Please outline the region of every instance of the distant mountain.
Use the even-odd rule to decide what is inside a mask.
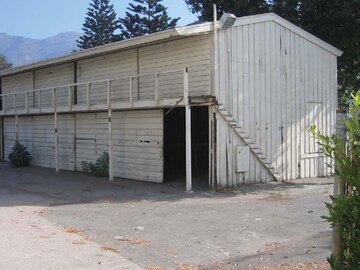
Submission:
[[[8,61],[14,65],[12,66],[17,66],[29,64],[38,61],[56,57],[68,54],[77,49],[76,42],[80,35],[79,33],[73,32],[65,32],[52,37],[47,38],[43,39],[35,39],[27,38],[19,36],[12,36],[5,33],[0,33],[0,54],[4,54]]]

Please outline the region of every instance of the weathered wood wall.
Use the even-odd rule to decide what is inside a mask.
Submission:
[[[328,161],[320,152],[315,140],[310,137],[309,126],[314,123],[327,134],[334,133],[337,102],[336,56],[332,53],[317,45],[287,28],[272,21],[247,24],[239,24],[227,30],[220,30],[218,52],[219,58],[217,94],[220,104],[224,105],[250,137],[252,141],[259,145],[261,150],[284,179],[293,179],[299,177],[311,177],[328,175],[330,173],[324,164]],[[263,178],[256,169],[256,177],[249,180],[253,181],[267,180]],[[217,141],[223,143],[225,137],[219,137]],[[225,176],[220,172],[220,178]],[[220,159],[225,160],[223,154]]]
[[[112,121],[113,129],[112,140],[113,148],[114,176],[154,182],[163,182],[163,110],[146,110],[144,111],[132,111],[114,112]],[[108,114],[102,113],[63,114],[58,116],[59,152],[59,168],[67,170],[81,170],[81,161],[93,162],[104,152],[108,152]],[[53,115],[44,115],[42,116],[19,116],[19,141],[26,146],[33,157],[32,164],[36,166],[55,168],[55,151],[54,120]],[[5,158],[7,159],[16,138],[14,117],[4,117]]]
[[[175,98],[183,96],[183,76],[182,69],[187,67],[189,71],[189,83],[190,95],[198,96],[211,94],[211,43],[210,34],[179,39],[108,54],[77,61],[75,76],[74,63],[62,64],[16,75],[2,77],[3,94],[34,89],[49,88],[74,83],[75,79],[79,83],[119,78],[123,79],[111,83],[112,102],[120,102],[129,101],[129,96],[130,83],[129,78],[123,78],[139,74],[152,74],[157,72],[173,70],[181,70],[178,73],[161,75],[159,79],[159,88],[160,98]],[[155,76],[134,78],[132,84],[134,100],[155,100]],[[107,85],[105,81],[91,85],[90,104],[106,104]],[[66,106],[68,102],[68,87],[57,88],[57,106]],[[77,104],[82,105],[86,104],[86,84],[76,86],[77,98]],[[42,107],[52,107],[52,91],[42,91],[41,100]],[[28,94],[28,108],[38,107],[38,93]],[[25,94],[18,94],[17,99],[18,109],[25,109]],[[6,104],[7,109],[13,107],[13,97],[8,96]],[[74,93],[76,88],[72,87],[70,92]]]

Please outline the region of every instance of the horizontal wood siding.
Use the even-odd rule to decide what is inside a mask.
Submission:
[[[73,62],[68,64],[37,70],[35,73],[35,89],[48,88],[59,86],[66,85],[74,83],[74,66]],[[61,87],[56,89],[56,101],[58,106],[67,106],[69,98],[69,87]],[[42,106],[47,107],[52,107],[52,93],[51,89],[42,91],[41,96],[41,102]],[[37,97],[35,97],[35,104],[37,104]],[[70,94],[73,95],[73,87]]]
[[[118,177],[127,178],[159,183],[163,182],[163,110],[149,110],[147,111],[134,111],[114,112],[112,118],[113,140],[114,175]]]
[[[163,182],[163,110],[146,110],[144,111],[132,111],[114,112],[112,117],[113,133],[113,152],[114,176],[159,183]],[[67,170],[82,170],[81,162],[94,162],[104,152],[108,152],[108,113],[84,113],[82,114],[66,114],[58,116],[59,160],[59,168]],[[19,116],[19,142],[26,146],[33,157],[32,165],[51,168],[55,168],[55,151],[54,118],[52,114],[44,116]],[[15,117],[4,117],[5,158],[7,158],[14,144],[16,136]]]
[[[310,125],[314,123],[327,134],[332,134],[335,130],[335,117],[337,105],[336,56],[275,22],[263,22],[233,27],[219,32],[219,68],[217,94],[220,103],[224,105],[250,137],[252,141],[259,145],[261,150],[284,179],[293,179],[299,177],[311,177],[327,175],[332,172],[327,170],[325,164],[327,160],[322,157],[315,141],[310,135],[309,130]]]
[[[2,78],[2,94],[4,94],[16,92],[25,91],[33,89],[33,73],[31,72],[26,72],[28,73],[23,73],[15,75],[10,76],[6,76]],[[24,109],[25,107],[25,96],[24,94],[21,94],[17,95],[17,105],[19,109]],[[12,96],[8,96],[6,100],[6,108],[11,109],[13,109],[14,103],[14,97]]]
[[[216,151],[217,175],[216,173],[217,185],[219,187],[230,187],[271,181],[273,178],[262,164],[258,160],[254,154],[250,150],[249,168],[248,172],[236,173],[236,146],[244,146],[245,144],[223,118],[216,113],[217,132],[216,137],[218,142]]]
[[[145,47],[139,49],[139,61],[140,73],[152,73],[158,71],[165,71],[183,69],[187,67],[189,72],[189,95],[211,95],[211,43],[210,34],[205,35],[190,37],[173,41],[163,42],[158,44]],[[164,98],[175,97],[179,97],[183,96],[183,74],[181,73],[162,75],[160,78],[159,89],[160,97]],[[154,82],[154,78],[145,78],[140,80],[140,87],[142,95],[147,98],[154,98],[154,93],[153,88]]]
[[[31,165],[49,168],[55,168],[55,148],[54,125],[54,119],[52,115],[48,115],[46,116],[23,116],[18,118],[19,136],[19,142],[27,147],[33,158],[31,162]],[[73,130],[74,123],[72,115],[59,115],[58,121],[59,139],[59,169],[74,170],[74,145]],[[7,159],[15,142],[16,135],[15,130],[15,118],[6,117],[4,120],[4,130],[5,158]]]
[[[84,82],[111,79],[130,76],[138,73],[137,68],[137,56],[136,49],[129,50],[108,54],[84,60],[78,61],[78,82]],[[129,87],[130,83],[128,79],[123,79],[112,83],[111,88],[113,102],[129,101]],[[91,86],[90,96],[91,104],[102,104],[106,103],[107,92],[106,91],[107,87],[106,83],[98,83]],[[86,85],[82,85],[78,87],[78,104],[86,104]]]

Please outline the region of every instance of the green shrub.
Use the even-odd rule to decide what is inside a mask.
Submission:
[[[31,154],[28,152],[26,147],[18,142],[19,141],[16,141],[12,149],[12,152],[9,154],[8,159],[10,160],[12,167],[24,167],[29,166],[30,162],[32,159]]]
[[[335,197],[331,197],[331,203],[325,203],[329,211],[329,215],[323,218],[329,222],[337,231],[343,242],[343,252],[341,260],[332,255],[328,260],[334,270],[355,270],[360,269],[360,177],[360,90],[353,96],[353,103],[350,107],[350,115],[346,121],[347,135],[346,143],[335,135],[330,137],[322,135],[320,131],[316,131],[313,125],[311,131],[314,137],[318,139],[327,156],[329,156],[335,160],[337,165],[335,169],[335,174],[345,181],[351,188],[353,192]]]
[[[82,171],[88,174],[99,177],[104,177],[109,175],[109,154],[105,152],[95,161],[97,162],[93,163],[91,162],[89,163],[84,161],[81,163]]]

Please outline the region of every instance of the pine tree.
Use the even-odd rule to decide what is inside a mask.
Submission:
[[[3,70],[8,69],[12,67],[12,64],[7,61],[6,57],[2,54],[0,54],[0,70]]]
[[[126,12],[125,18],[120,19],[121,27],[122,30],[121,33],[122,38],[127,39],[139,36],[141,36],[172,28],[174,28],[180,18],[173,19],[168,16],[167,12],[167,8],[161,4],[162,0],[132,0],[136,3],[129,3],[128,12]]]
[[[269,5],[267,0],[228,0],[226,1],[222,0],[184,0],[192,13],[197,15],[200,21],[213,21],[213,4],[217,4],[217,13],[218,19],[224,12],[228,12],[232,13],[238,17],[257,14],[269,12]]]
[[[86,49],[106,44],[117,41],[120,39],[119,35],[115,34],[115,32],[119,27],[117,16],[116,12],[114,10],[113,5],[110,4],[109,0],[93,0],[88,9],[83,27],[84,34],[77,41],[79,49]]]

